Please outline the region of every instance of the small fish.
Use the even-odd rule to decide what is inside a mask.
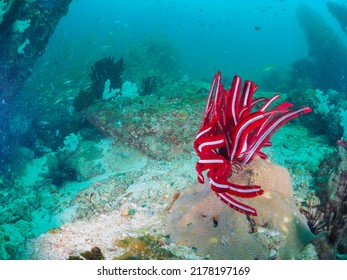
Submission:
[[[277,66],[274,64],[269,64],[271,65],[267,65],[263,67],[260,67],[258,70],[258,72],[265,72],[273,69]]]
[[[111,48],[111,45],[105,45],[100,49],[104,50],[108,50],[107,49]]]
[[[260,26],[256,26],[253,28],[257,31],[259,31],[263,28]]]
[[[74,80],[68,80],[62,83],[65,85],[69,84]]]
[[[49,122],[41,120],[42,121],[38,121],[37,124],[39,126],[45,126],[49,125]]]

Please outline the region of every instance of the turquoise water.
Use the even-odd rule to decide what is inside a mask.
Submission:
[[[340,36],[342,40],[347,41],[337,22],[327,11],[325,1],[221,1],[135,1],[130,1],[120,4],[116,1],[103,0],[95,7],[94,1],[80,1],[72,4],[68,16],[62,21],[55,34],[58,39],[63,34],[80,49],[85,39],[100,46],[111,45],[113,50],[122,53],[133,43],[149,36],[167,36],[180,54],[180,60],[183,73],[194,78],[209,78],[216,69],[229,73],[236,69],[240,75],[252,75],[260,68],[274,63],[279,67],[289,67],[296,59],[307,55],[307,45],[303,32],[296,19],[296,9],[300,3],[305,3],[315,9]],[[98,53],[97,48],[90,47],[89,52]],[[262,27],[259,31],[255,30],[256,26]]]
[[[324,211],[329,199],[341,205],[346,201],[345,195],[336,197],[336,193],[343,192],[343,183],[334,185],[334,176],[343,176],[335,170],[343,169],[347,113],[347,37],[336,18],[327,10],[326,1],[272,0],[265,1],[189,0],[185,1],[143,0],[116,1],[104,0],[80,0],[71,2],[67,13],[60,21],[41,54],[27,70],[31,72],[20,91],[8,96],[4,85],[12,82],[0,80],[1,117],[0,222],[0,259],[13,259],[68,258],[67,252],[79,254],[77,244],[64,244],[64,254],[59,255],[57,246],[50,248],[48,244],[57,244],[55,238],[65,239],[64,230],[78,234],[76,222],[88,223],[89,219],[99,219],[103,215],[110,217],[119,210],[120,216],[144,222],[142,215],[161,215],[174,193],[196,183],[194,140],[199,129],[212,78],[217,71],[221,71],[224,88],[229,89],[234,74],[253,81],[259,86],[256,97],[280,94],[281,100],[293,103],[295,108],[308,105],[313,111],[292,122],[273,136],[273,147],[264,149],[271,161],[288,169],[292,178],[296,214],[301,212],[312,233],[325,235],[326,240],[333,228],[338,231],[346,226],[342,222],[330,217],[315,215],[312,211]],[[318,249],[307,258],[343,258],[346,254],[344,245],[336,249],[344,237],[342,232],[329,246],[337,251],[328,257]],[[21,52],[17,49],[32,26],[22,32],[10,31],[22,38],[13,48],[19,57],[29,55],[29,49],[36,46],[33,40]],[[117,236],[129,231],[134,236],[154,233],[150,230],[142,232],[136,228],[123,229]],[[54,1],[36,1],[48,11],[60,3]],[[323,226],[319,230],[310,224],[318,216],[322,224],[328,220],[331,227]],[[269,258],[281,258],[281,248],[271,248]],[[126,193],[138,193],[142,187],[145,191],[145,202]],[[161,222],[157,230],[164,237],[166,221],[158,218]],[[101,238],[96,245],[102,249],[110,247]],[[304,250],[294,240],[289,241],[297,251]],[[258,224],[271,238],[272,230]],[[4,66],[12,63],[0,57],[0,63]],[[194,253],[183,258],[205,257]],[[33,13],[29,12],[23,18],[33,19]],[[340,208],[335,208],[336,214],[345,215]],[[311,196],[318,202],[311,208]],[[231,253],[232,258],[238,258],[237,253]],[[295,258],[304,258],[302,254],[296,254]],[[338,1],[347,6],[347,1]],[[298,236],[307,234],[299,231]]]

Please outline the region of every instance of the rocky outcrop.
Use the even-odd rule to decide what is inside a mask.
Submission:
[[[286,169],[257,158],[237,174],[233,174],[230,181],[237,184],[246,185],[260,185],[265,191],[263,195],[246,201],[259,212],[257,217],[250,217],[235,211],[222,203],[210,189],[209,184],[195,185],[183,191],[172,207],[168,216],[167,231],[173,241],[177,244],[196,248],[198,255],[211,259],[289,259],[296,258],[301,251],[313,236],[310,231],[304,219],[295,204],[290,176]]]
[[[0,2],[4,2],[2,20],[0,24],[0,98],[9,101],[13,96],[18,94],[24,85],[25,82],[31,73],[31,69],[39,56],[45,52],[45,48],[48,41],[60,20],[67,12],[71,0],[45,1],[40,1],[2,0]]]
[[[311,80],[314,87],[324,90],[333,89],[340,92],[347,92],[347,65],[347,50],[341,39],[337,34],[324,20],[319,14],[305,4],[301,4],[297,10],[297,19],[305,34],[308,45],[308,58],[306,59],[298,60],[294,65],[294,69],[293,73],[297,73],[297,77],[293,77],[294,81],[307,78]],[[299,76],[299,75],[307,74],[307,77]]]

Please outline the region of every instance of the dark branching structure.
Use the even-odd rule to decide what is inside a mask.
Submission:
[[[334,214],[331,227],[328,238],[329,238],[329,242],[335,246],[337,258],[347,258],[347,197],[347,171],[345,170],[337,174],[336,180],[336,184],[337,188],[334,196],[332,202],[335,207],[332,209]]]
[[[343,147],[340,147],[338,156],[333,155],[331,160],[322,163],[320,169],[323,176],[317,176],[317,180],[316,183],[319,188],[318,193],[319,199],[317,202],[317,197],[311,196],[306,202],[306,206],[301,211],[307,218],[309,226],[313,234],[325,234],[327,243],[333,250],[333,255],[327,258],[332,258],[343,259],[347,258],[347,174],[347,153]],[[339,158],[339,162],[336,162],[336,158]],[[320,253],[324,256],[324,251]],[[327,178],[318,178],[320,177],[329,177]],[[327,256],[326,253],[323,258]]]
[[[305,203],[305,207],[301,207],[300,211],[304,214],[307,220],[308,225],[312,233],[316,235],[322,232],[326,232],[326,233],[330,232],[333,223],[336,216],[336,212],[337,206],[332,200],[332,202],[320,203],[314,195],[309,195],[309,196]]]
[[[158,88],[158,78],[155,76],[149,76],[142,79],[141,87],[143,89],[140,91],[140,95],[148,95],[152,94],[156,92]]]
[[[105,82],[110,79],[110,89],[122,88],[123,81],[122,78],[125,67],[123,58],[121,58],[116,62],[114,61],[114,57],[106,57],[96,62],[92,67],[91,65],[91,70],[90,77],[92,81],[91,90],[97,98],[102,98],[102,94],[104,90]]]
[[[123,74],[125,67],[123,58],[120,58],[116,63],[114,57],[106,57],[94,63],[91,67],[91,71],[89,75],[92,81],[92,83],[90,87],[86,89],[80,90],[79,94],[74,100],[73,104],[76,111],[80,111],[91,105],[97,99],[101,99],[105,86],[105,82],[110,79],[110,88],[113,89],[122,88],[123,80]]]
[[[65,182],[72,181],[76,181],[78,173],[77,168],[77,163],[75,159],[63,151],[59,151],[54,155],[48,155],[47,160],[48,173],[44,176],[48,179],[51,180],[52,184],[56,185],[57,187],[61,187]]]
[[[83,90],[85,89],[80,90],[78,94],[73,101],[73,105],[76,111],[81,111],[91,105],[92,105],[96,98],[94,94],[90,88],[86,88],[88,89]]]

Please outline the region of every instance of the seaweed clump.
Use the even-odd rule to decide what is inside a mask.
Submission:
[[[125,67],[123,58],[120,58],[116,63],[114,57],[109,56],[95,62],[91,67],[91,71],[89,75],[90,79],[92,80],[92,84],[86,89],[82,89],[74,100],[73,105],[76,111],[81,111],[94,103],[98,99],[102,99],[105,88],[105,84],[109,79],[109,85],[110,89],[121,89],[123,82],[123,74]],[[120,92],[117,94],[121,94],[121,91]]]

